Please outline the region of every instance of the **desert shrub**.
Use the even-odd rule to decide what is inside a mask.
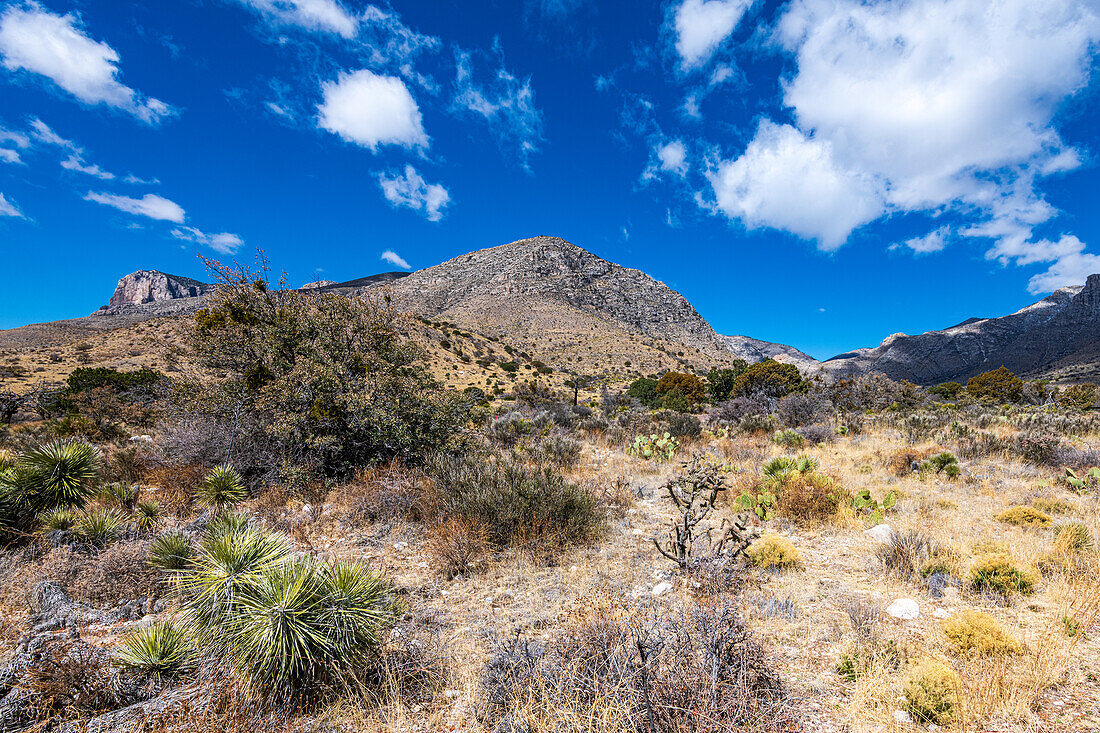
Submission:
[[[950,401],[957,400],[964,390],[964,388],[960,383],[951,381],[952,382],[944,382],[926,389],[929,393]]]
[[[12,506],[15,510],[32,514],[60,507],[82,508],[94,493],[94,485],[101,463],[101,454],[96,448],[86,443],[56,440],[33,448],[19,455],[6,470],[0,472],[0,500]]]
[[[492,461],[479,456],[467,454],[462,456],[438,456],[427,468],[432,480],[431,500],[439,516],[481,524],[489,534],[492,543],[503,546],[527,540],[539,540],[551,543],[587,543],[596,539],[603,531],[606,516],[596,496],[584,487],[570,482],[548,467],[531,467],[506,458]]]
[[[662,374],[655,387],[655,392],[661,399],[661,404],[670,409],[679,409],[671,403],[676,399],[672,395],[677,395],[680,401],[690,409],[707,400],[707,391],[705,383],[697,375],[670,371]]]
[[[697,437],[701,434],[702,426],[700,419],[695,415],[669,410],[663,410],[653,415],[653,420],[666,432],[674,438],[692,438]]]
[[[50,721],[59,722],[66,719],[87,719],[136,701],[137,695],[133,694],[134,686],[121,684],[117,674],[113,673],[109,656],[105,650],[83,642],[69,643],[59,640],[48,644],[38,663],[31,667],[21,685],[30,695],[31,709],[26,711],[35,716],[40,723],[29,729],[38,730],[45,729]]]
[[[79,520],[79,514],[73,510],[67,507],[58,507],[40,516],[39,520],[40,524],[44,531],[63,530],[70,530],[74,528]]]
[[[945,634],[957,653],[966,655],[990,656],[995,655],[1018,654],[1023,650],[1019,641],[1008,632],[1004,628],[997,620],[988,614],[978,611],[964,611],[951,617],[944,622],[943,629]]]
[[[919,470],[920,465],[931,455],[935,452],[935,449],[929,448],[920,449],[911,447],[907,447],[895,451],[887,456],[884,462],[886,468],[894,474],[898,476],[908,475],[915,470]]]
[[[1090,410],[1096,403],[1100,391],[1095,383],[1080,383],[1067,386],[1058,397],[1059,404],[1067,409],[1081,411]]]
[[[966,388],[967,392],[973,397],[981,401],[1000,403],[1015,403],[1020,401],[1022,397],[1024,382],[1005,367],[1003,366],[995,370],[985,372],[969,379]]]
[[[1037,497],[1030,502],[1032,506],[1042,512],[1053,515],[1056,514],[1060,515],[1073,513],[1076,509],[1076,504],[1058,499],[1054,499],[1043,497]]]
[[[904,684],[904,693],[908,712],[919,722],[945,725],[954,720],[959,711],[959,695],[962,689],[962,683],[958,675],[944,662],[930,659],[926,659],[913,666],[907,674]]]
[[[782,488],[786,483],[797,475],[811,472],[817,469],[817,461],[809,456],[792,457],[788,456],[778,456],[765,463],[761,468],[762,476],[765,484],[773,488]]]
[[[779,490],[777,507],[780,514],[800,524],[811,525],[823,523],[834,517],[842,503],[850,502],[852,498],[851,493],[838,484],[830,477],[813,471],[790,473]]]
[[[792,429],[788,428],[777,432],[772,437],[772,442],[781,447],[790,448],[800,448],[804,445],[805,441],[802,435]]]
[[[147,562],[151,567],[166,571],[175,571],[182,570],[187,564],[192,556],[191,541],[188,536],[177,532],[168,532],[155,538],[150,545],[148,558]]]
[[[1059,437],[1035,433],[1030,433],[1016,439],[1012,445],[1013,449],[1026,461],[1039,465],[1053,465],[1059,462],[1061,443]]]
[[[1086,525],[1080,522],[1069,522],[1054,526],[1055,548],[1065,553],[1088,552],[1094,550],[1094,542],[1091,534]]]
[[[957,459],[955,455],[948,451],[944,451],[931,456],[920,464],[920,470],[923,472],[942,473],[951,478],[958,476],[961,470]]]
[[[875,554],[886,574],[904,580],[912,580],[920,576],[931,560],[942,554],[939,545],[928,536],[918,531],[910,532],[895,532],[887,542],[876,545]]]
[[[178,621],[171,619],[139,627],[129,632],[123,637],[115,662],[121,666],[159,677],[172,677],[191,672],[196,666],[196,653],[187,628]]]
[[[658,394],[657,389],[658,380],[642,377],[633,381],[628,387],[626,394],[629,397],[636,399],[644,406],[650,408],[657,407],[660,403],[662,395]]]
[[[735,359],[731,368],[714,368],[709,371],[707,377],[707,390],[712,402],[717,403],[723,402],[729,398],[734,387],[736,378],[747,368],[748,364],[745,360]]]
[[[498,416],[488,422],[486,430],[491,440],[501,446],[512,446],[532,432],[533,427],[532,422],[518,412],[509,412]]]
[[[1015,506],[1004,510],[996,515],[997,521],[1017,526],[1034,527],[1047,527],[1053,522],[1050,516],[1031,506]]]
[[[773,569],[780,570],[800,567],[802,558],[801,554],[790,540],[773,532],[764,535],[749,547],[746,553],[753,565],[765,570]]]
[[[995,552],[980,557],[973,563],[970,573],[970,583],[975,590],[992,592],[1007,597],[1016,592],[1026,595],[1033,592],[1036,580],[1031,574],[1019,568],[1010,556],[1002,553]]]
[[[116,539],[123,529],[123,520],[114,510],[98,507],[94,507],[80,514],[75,530],[77,536],[87,543],[100,548],[104,547]]]
[[[400,335],[405,321],[385,298],[347,297],[315,289],[303,291],[268,284],[266,262],[258,272],[207,263],[219,285],[206,308],[197,312],[187,341],[202,366],[226,375],[215,384],[186,384],[191,393],[188,403],[198,412],[223,420],[241,417],[239,432],[243,438],[246,430],[259,432],[271,447],[277,465],[285,467],[305,466],[322,475],[346,475],[360,467],[396,458],[413,462],[461,437],[472,406],[463,396],[442,389],[427,373],[420,348]]]
[[[429,531],[426,552],[435,567],[445,578],[449,579],[469,573],[477,562],[482,559],[489,549],[490,539],[487,529],[477,520],[451,518]]]
[[[247,492],[237,471],[230,466],[220,465],[213,468],[204,478],[195,492],[195,496],[202,504],[220,509],[236,505],[247,497]]]
[[[746,396],[734,397],[723,402],[719,405],[715,413],[717,419],[728,424],[737,424],[744,418],[751,415],[765,416],[770,415],[774,408],[774,400],[763,395]]]
[[[735,397],[748,396],[759,394],[778,399],[794,392],[800,392],[808,389],[808,384],[803,379],[798,369],[794,365],[781,363],[770,359],[750,365],[736,378],[731,394]]]
[[[361,470],[349,481],[338,486],[324,499],[329,506],[331,515],[344,523],[346,528],[383,521],[421,521],[426,518],[425,495],[425,477],[420,471],[410,469],[398,463]]]
[[[67,584],[67,590],[75,598],[97,605],[108,605],[116,603],[121,599],[138,599],[157,594],[156,574],[147,564],[148,544],[141,541],[118,541],[78,565],[79,573]]]
[[[771,432],[775,430],[778,424],[777,420],[774,415],[750,414],[743,417],[737,424],[737,429],[739,433],[746,435],[753,435]]]
[[[806,441],[812,444],[823,444],[830,443],[837,439],[837,430],[828,424],[820,423],[808,424],[797,429],[798,434],[802,436]]]
[[[615,601],[589,598],[569,616],[567,625],[543,644],[514,636],[496,646],[480,679],[479,701],[485,729],[503,731],[522,724],[523,730],[543,732],[568,730],[669,731],[718,730],[781,731],[793,723],[781,678],[768,665],[762,652],[727,600],[700,606],[690,603],[662,608],[628,608]]]
[[[811,394],[793,393],[779,399],[776,405],[776,415],[782,425],[793,428],[819,421],[828,416],[828,405],[818,393]]]
[[[138,502],[135,508],[136,522],[137,529],[142,532],[148,532],[155,528],[160,519],[163,511],[157,502],[150,500],[144,500]]]
[[[582,448],[581,443],[574,439],[554,432],[539,442],[535,450],[536,457],[554,466],[561,467],[567,467],[576,464],[581,454]]]

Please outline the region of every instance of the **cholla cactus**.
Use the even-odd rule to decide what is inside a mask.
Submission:
[[[640,435],[636,437],[632,445],[627,448],[627,453],[647,460],[654,459],[659,463],[665,460],[671,460],[679,448],[679,440],[666,432],[661,436],[655,433],[650,435]]]

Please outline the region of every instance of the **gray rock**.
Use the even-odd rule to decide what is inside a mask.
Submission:
[[[150,303],[183,298],[195,298],[212,291],[214,286],[188,278],[171,275],[154,270],[141,270],[125,276],[120,279],[106,308]]]

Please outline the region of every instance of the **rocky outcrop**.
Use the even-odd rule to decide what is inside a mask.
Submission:
[[[793,364],[805,373],[817,369],[821,362],[793,347],[777,343],[764,341],[740,335],[722,335],[721,339],[735,356],[750,363],[771,359],[781,362]]]
[[[973,318],[950,328],[916,335],[894,334],[874,348],[856,350],[830,359],[823,364],[832,374],[843,375],[877,372],[894,379],[904,379],[924,385],[948,381],[963,381],[976,374],[1003,366],[1022,376],[1039,376],[1054,367],[1092,359],[1100,347],[1100,275],[1090,275],[1085,285],[1063,288],[1044,299],[1009,315],[997,318]]]
[[[139,270],[120,279],[107,306],[109,308],[131,305],[140,305],[183,298],[199,297],[212,290],[214,286],[188,278],[171,275],[153,270]]]

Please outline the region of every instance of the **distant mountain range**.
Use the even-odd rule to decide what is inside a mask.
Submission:
[[[1067,287],[1013,314],[997,318],[973,318],[947,329],[915,335],[894,334],[875,347],[860,349],[820,362],[793,347],[736,335],[719,335],[682,295],[640,271],[614,264],[560,238],[540,236],[468,253],[421,271],[382,273],[344,282],[320,281],[302,287],[352,295],[384,287],[401,309],[425,318],[482,333],[535,354],[560,367],[624,373],[720,365],[738,358],[753,362],[771,358],[794,364],[804,371],[843,376],[876,372],[926,385],[950,380],[963,381],[975,374],[1004,365],[1025,377],[1050,376],[1068,381],[1100,377],[1100,275],[1091,275],[1083,286]],[[0,344],[15,345],[31,336],[99,331],[149,318],[194,312],[214,285],[145,269],[121,278],[108,304],[89,317],[0,332]]]

